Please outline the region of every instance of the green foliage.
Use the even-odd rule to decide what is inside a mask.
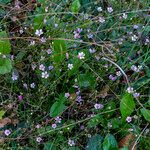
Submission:
[[[53,142],[48,142],[44,144],[44,150],[57,150]]]
[[[75,13],[78,13],[80,9],[81,5],[79,0],[73,0],[72,4],[71,5],[71,11]]]
[[[3,115],[4,117],[5,111],[1,110],[0,113],[0,119],[2,119]]]
[[[103,144],[103,150],[118,150],[118,146],[117,142],[115,138],[112,134],[108,134],[105,138]]]
[[[64,101],[65,99],[61,94],[57,100],[56,98],[56,102],[54,102],[50,109],[50,113],[51,117],[55,117],[58,116],[65,110],[66,106],[64,105]]]
[[[93,136],[89,139],[89,140],[85,149],[88,150],[102,150],[102,141],[103,139],[101,135],[97,134]]]
[[[62,40],[54,40],[52,45],[53,47],[53,60],[57,65],[61,63],[65,58],[66,52],[67,52],[66,41]]]
[[[120,109],[123,120],[127,118],[126,117],[130,116],[132,112],[133,112],[135,107],[135,103],[133,99],[133,96],[131,94],[127,93],[125,94],[124,94],[121,100],[120,105]]]
[[[145,119],[149,122],[150,122],[150,110],[144,108],[140,109],[140,110]]]
[[[8,38],[8,36],[6,32],[7,31],[1,31],[0,34],[0,53],[5,54],[9,54],[11,50],[11,47],[10,42]],[[2,38],[2,39],[1,40],[1,38]],[[4,38],[4,39],[3,40],[3,38]]]
[[[11,72],[12,68],[12,65],[10,59],[6,58],[0,58],[0,74],[5,74]]]

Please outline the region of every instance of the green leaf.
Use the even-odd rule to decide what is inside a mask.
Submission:
[[[7,58],[3,59],[4,58],[0,59],[0,74],[5,74],[11,72],[12,66],[10,59],[5,59]]]
[[[9,54],[11,50],[11,45],[9,39],[7,39],[8,37],[7,33],[5,32],[7,31],[1,31],[0,33],[0,53],[5,54]],[[7,38],[5,39],[1,39],[2,38]]]
[[[89,139],[89,140],[85,149],[86,150],[102,150],[102,139],[103,139],[101,135],[97,134],[93,136]]]
[[[66,150],[81,150],[77,147],[70,147]]]
[[[112,134],[108,134],[105,138],[103,144],[103,150],[118,150],[118,146],[117,142],[115,138]]]
[[[71,5],[71,11],[75,13],[78,13],[80,9],[81,5],[79,0],[74,0]]]
[[[5,113],[5,111],[1,110],[0,113],[0,119],[2,119],[2,118]]]
[[[144,108],[140,109],[140,110],[145,119],[149,122],[150,122],[150,110]]]
[[[47,142],[49,143],[45,143],[44,146],[44,150],[56,150],[56,148],[53,142]]]
[[[80,74],[78,77],[78,83],[81,88],[94,88],[96,83],[96,81],[94,77],[92,77],[94,76],[89,73],[85,73],[87,74]]]
[[[55,117],[59,115],[63,112],[66,107],[63,103],[63,101],[62,100],[58,100],[60,101],[56,101],[51,107],[50,112],[51,117]]]
[[[126,93],[121,100],[120,107],[120,109],[123,120],[126,119],[127,116],[132,115],[130,114],[134,111],[135,105],[135,101],[134,103],[133,96],[131,94],[127,93]]]
[[[59,63],[63,61],[65,58],[67,50],[66,46],[66,42],[63,40],[56,40],[54,41],[52,47],[53,45],[53,59],[55,63]]]

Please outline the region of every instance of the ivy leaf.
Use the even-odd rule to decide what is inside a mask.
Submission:
[[[89,140],[85,149],[86,150],[102,150],[102,139],[103,139],[101,135],[97,134],[93,136],[89,139]]]
[[[140,110],[145,119],[149,122],[150,122],[150,110],[144,108],[140,109]]]
[[[7,33],[5,32],[7,31],[1,31],[0,33],[0,53],[5,54],[9,54],[11,50],[11,45],[9,39],[7,39],[8,37]],[[5,39],[1,39],[2,38],[7,38]]]
[[[120,109],[123,120],[126,119],[127,116],[132,115],[130,114],[134,111],[135,105],[135,101],[134,103],[133,96],[131,94],[127,93],[126,93],[121,100],[120,107]]]
[[[103,150],[118,150],[118,146],[117,142],[115,138],[112,134],[108,134],[105,138],[103,144]]]
[[[75,13],[78,13],[80,9],[81,5],[79,0],[74,0],[71,5],[71,11]]]
[[[55,117],[59,115],[63,112],[66,107],[63,103],[63,101],[62,100],[58,100],[60,101],[56,101],[51,107],[50,112],[51,117]]]
[[[4,58],[0,59],[0,74],[5,74],[11,72],[12,66],[10,59],[5,59],[7,58],[3,59]]]
[[[0,119],[2,119],[2,118],[5,113],[5,111],[1,110],[0,113]]]

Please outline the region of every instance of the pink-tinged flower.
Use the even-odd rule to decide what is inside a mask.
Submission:
[[[94,104],[95,109],[102,109],[104,106],[101,104],[96,103],[95,106]]]
[[[89,51],[91,54],[96,52],[97,51],[93,48],[90,48]]]
[[[72,146],[76,145],[75,144],[74,140],[69,139],[68,141],[68,145]]]
[[[46,71],[44,72],[42,72],[42,78],[48,78],[49,76],[48,72]]]
[[[68,70],[72,70],[73,68],[73,64],[68,64]]]
[[[61,119],[62,120],[58,115],[55,119],[55,123],[61,123]]]
[[[58,126],[55,124],[56,123],[52,124],[52,128],[54,129]]]
[[[133,94],[134,98],[138,98],[140,95],[141,94],[136,92],[134,93]]]
[[[42,138],[41,137],[37,137],[36,140],[39,144],[42,140]]]
[[[66,53],[66,59],[69,59],[69,53]]]
[[[70,93],[65,93],[65,97],[68,98],[70,97]]]
[[[47,52],[47,54],[51,54],[52,53],[51,49],[49,49],[45,52]]]
[[[111,7],[107,7],[107,11],[110,13],[114,12],[113,11],[113,8]]]
[[[23,96],[21,95],[19,95],[18,98],[19,101],[22,101],[23,100]]]
[[[80,38],[80,34],[79,33],[75,33],[74,36],[75,39]]]
[[[126,120],[129,124],[132,120],[132,117],[128,116],[126,119]]]
[[[131,87],[128,87],[127,90],[128,93],[133,93],[134,91],[135,90]]]
[[[114,81],[118,78],[116,76],[110,75],[109,74],[109,79],[113,81]]]
[[[31,41],[30,43],[30,47],[31,46],[35,45],[35,41]]]
[[[100,23],[104,23],[105,22],[105,18],[103,17],[99,17],[99,21]]]
[[[8,136],[11,134],[11,131],[7,129],[4,131],[4,133],[7,137]]]
[[[43,37],[40,39],[42,43],[45,43],[46,42],[46,38]]]
[[[41,128],[41,126],[42,125],[38,124],[36,126],[37,129]]]
[[[83,52],[79,52],[78,55],[79,60],[80,59],[84,59],[85,58],[85,54]]]
[[[42,63],[39,67],[39,71],[40,70],[44,71],[45,69],[45,67]]]

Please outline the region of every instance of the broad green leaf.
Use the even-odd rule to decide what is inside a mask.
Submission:
[[[81,88],[94,88],[96,83],[96,81],[94,77],[92,77],[94,76],[89,73],[85,73],[87,74],[80,74],[78,77],[78,83]]]
[[[140,110],[145,119],[149,122],[150,122],[150,110],[144,108],[140,109]]]
[[[5,111],[1,110],[0,113],[0,119],[2,119],[2,118],[5,113]]]
[[[117,142],[115,138],[112,134],[108,134],[105,138],[103,144],[103,150],[118,150],[118,146]]]
[[[5,74],[11,72],[12,66],[10,59],[4,58],[6,59],[1,58],[3,59],[0,59],[0,74]]]
[[[134,111],[135,105],[135,101],[134,103],[133,96],[131,94],[127,93],[126,93],[121,100],[120,105],[120,109],[123,120],[126,119],[127,116],[132,115],[130,114]]]
[[[59,100],[60,101],[56,101],[51,107],[50,112],[51,117],[55,117],[59,115],[63,112],[66,107],[63,103],[63,101]]]
[[[7,39],[8,37],[7,33],[5,32],[7,31],[1,31],[0,33],[0,53],[5,54],[9,54],[11,50],[11,45],[9,39]],[[1,39],[2,38],[7,38],[5,39]]]
[[[47,142],[49,143],[45,143],[44,146],[44,150],[56,150],[56,148],[53,142]]]
[[[72,4],[71,5],[71,11],[75,13],[78,13],[80,9],[81,5],[79,0],[73,0]]]
[[[102,150],[102,141],[103,139],[101,135],[97,134],[93,136],[89,139],[89,140],[85,149],[86,150]]]
[[[66,42],[63,40],[56,40],[54,41],[52,47],[53,45],[53,59],[55,63],[59,63],[63,61],[65,59],[67,50],[66,46]]]

